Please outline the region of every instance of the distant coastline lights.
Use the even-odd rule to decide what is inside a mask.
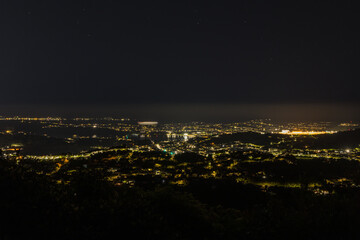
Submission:
[[[282,131],[278,133],[280,134],[293,135],[314,135],[329,134],[333,134],[337,132],[338,131],[294,131],[286,130],[282,130]]]

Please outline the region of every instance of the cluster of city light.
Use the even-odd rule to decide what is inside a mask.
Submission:
[[[314,135],[329,134],[333,134],[337,132],[338,131],[297,131],[281,130],[283,131],[279,132],[280,134],[293,135]]]
[[[159,123],[155,121],[145,121],[143,122],[138,122],[139,125],[156,125]]]

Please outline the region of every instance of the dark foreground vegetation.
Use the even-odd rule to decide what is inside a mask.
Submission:
[[[266,190],[250,184],[238,183],[230,179],[199,179],[189,180],[189,185],[181,186],[154,183],[132,186],[116,186],[112,183],[104,180],[104,173],[94,169],[86,168],[73,174],[67,184],[60,183],[51,176],[35,174],[10,161],[0,160],[0,220],[0,239],[123,239],[131,237],[135,239],[287,239],[357,239],[360,235],[358,228],[360,224],[360,191],[353,187],[341,187],[332,189],[333,194],[317,195],[305,188],[292,188],[270,187]]]

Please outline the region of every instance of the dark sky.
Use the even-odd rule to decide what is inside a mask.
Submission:
[[[360,41],[359,27],[360,19],[359,9],[353,1],[255,1],[170,1],[68,0],[8,0],[0,2],[0,58],[1,104],[85,104],[89,103],[104,104],[163,103],[181,104],[186,103],[230,103],[234,104],[257,103],[341,103],[345,102],[360,103],[359,45]]]

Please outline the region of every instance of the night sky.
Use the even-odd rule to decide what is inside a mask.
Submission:
[[[1,104],[124,104],[147,103],[195,104],[214,103],[220,104],[287,103],[360,103],[359,45],[360,41],[359,27],[360,15],[354,1],[186,1],[135,1],[85,0],[81,1],[45,0],[6,0],[0,2],[0,58]]]

